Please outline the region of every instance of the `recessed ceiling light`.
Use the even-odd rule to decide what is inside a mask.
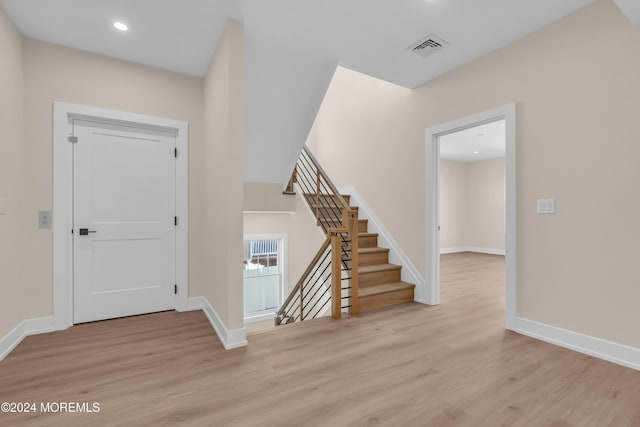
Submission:
[[[473,154],[479,154],[479,151],[474,151]]]
[[[113,26],[117,29],[121,31],[126,31],[128,30],[128,26],[125,24],[121,22],[114,22]]]

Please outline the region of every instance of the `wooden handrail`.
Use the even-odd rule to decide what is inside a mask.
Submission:
[[[351,210],[350,206],[346,202],[338,190],[330,179],[329,179],[327,174],[313,155],[306,145],[303,148],[304,151],[309,157],[313,162],[318,172],[324,179],[329,186],[330,190],[334,193],[340,203],[345,210]]]

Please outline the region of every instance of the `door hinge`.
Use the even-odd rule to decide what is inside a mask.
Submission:
[[[177,158],[178,156],[178,152],[177,148],[174,148],[174,157]]]
[[[176,283],[174,286],[174,294],[176,294],[177,296],[178,290],[178,286]]]
[[[174,218],[174,225],[177,226],[178,224],[178,220],[176,215]]]
[[[72,143],[76,143],[78,142],[78,138],[79,137],[75,136],[72,135],[68,137],[68,141]]]

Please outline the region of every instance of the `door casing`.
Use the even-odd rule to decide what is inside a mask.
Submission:
[[[437,305],[440,301],[440,265],[439,261],[440,251],[438,234],[439,218],[439,137],[448,134],[505,118],[506,126],[505,165],[505,233],[506,270],[505,291],[505,328],[514,331],[517,311],[516,284],[516,126],[516,104],[512,103],[500,107],[479,113],[433,127],[426,130],[426,211],[427,215],[426,234],[426,252],[427,282],[417,290],[420,300],[428,304]]]
[[[53,320],[55,330],[65,329],[73,325],[73,236],[71,232],[73,225],[73,147],[68,138],[70,134],[70,124],[72,119],[82,119],[112,124],[175,132],[177,152],[176,165],[176,211],[178,218],[178,224],[176,230],[176,274],[178,289],[176,304],[176,310],[186,310],[188,294],[188,126],[187,122],[60,102],[54,102],[53,145],[53,281]]]

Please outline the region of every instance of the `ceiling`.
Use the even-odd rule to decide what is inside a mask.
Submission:
[[[334,62],[346,67],[403,86],[412,88],[510,43],[587,4],[593,0],[349,0],[22,0],[0,0],[1,4],[22,33],[29,37],[160,68],[197,76],[204,76],[226,21],[231,17],[245,21],[246,34],[252,39],[277,45],[297,54]],[[434,33],[451,44],[425,59],[405,49],[429,33]],[[131,30],[121,34],[112,27],[113,20],[122,20]]]
[[[0,0],[0,4],[23,34],[28,37],[159,68],[196,76],[204,76],[228,18],[244,21],[244,181],[286,183],[309,133],[335,70],[338,65],[408,88],[414,88],[520,38],[588,4],[594,0],[189,0]],[[425,58],[417,55],[406,48],[430,34],[441,37],[449,45]],[[112,25],[118,19],[129,26],[129,32],[118,32]],[[628,3],[638,0],[615,0]]]
[[[21,32],[28,37],[48,42],[190,75],[203,76],[212,57],[225,24],[229,17],[242,18],[240,2],[225,0],[0,0],[0,3]],[[113,21],[120,21],[128,25],[129,29],[126,33],[120,32],[113,27]]]
[[[474,127],[439,137],[440,147],[440,158],[446,160],[466,163],[498,158],[505,157],[506,136],[505,119]]]
[[[632,23],[637,26],[640,26],[640,2],[637,0],[614,0],[618,6]]]

